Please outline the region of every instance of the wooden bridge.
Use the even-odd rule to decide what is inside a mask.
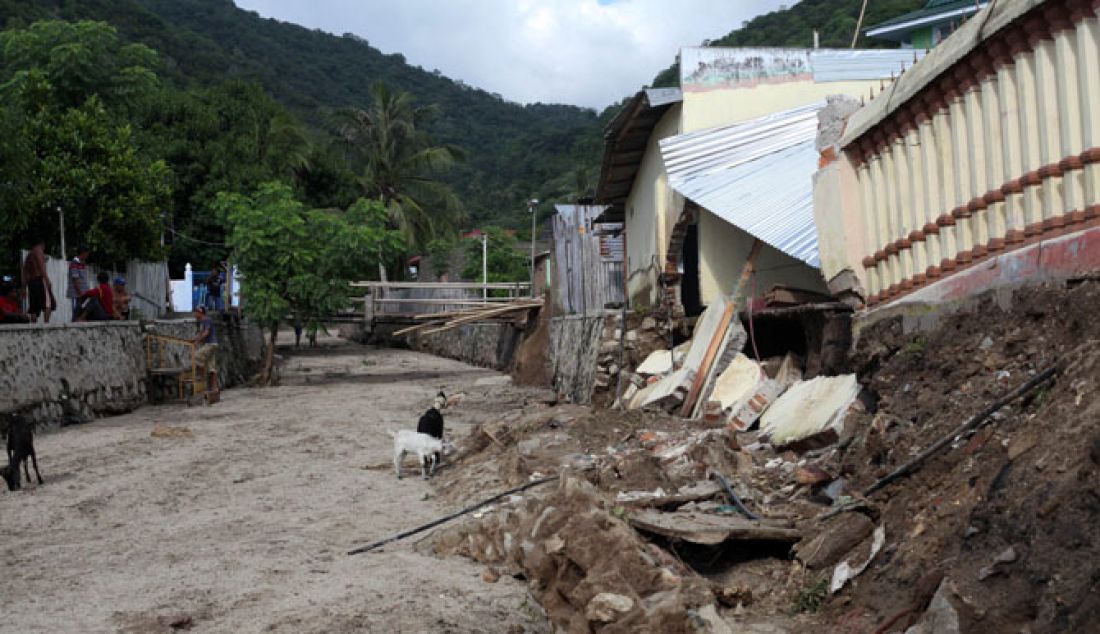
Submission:
[[[531,284],[526,282],[492,283],[451,282],[381,282],[364,281],[351,283],[352,288],[363,290],[363,295],[355,300],[363,306],[353,314],[346,314],[340,321],[362,322],[369,332],[381,325],[406,326],[394,334],[405,334],[420,330],[426,335],[468,323],[510,317],[515,313],[540,306],[543,299],[531,297]]]

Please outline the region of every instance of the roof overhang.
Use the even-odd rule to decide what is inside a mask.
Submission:
[[[709,212],[779,250],[815,268],[820,266],[817,244],[817,233],[813,213],[813,176],[816,171],[819,154],[814,146],[818,125],[817,114],[825,103],[814,104],[769,115],[741,123],[680,135],[662,140],[660,145],[671,187]]]
[[[630,192],[650,138],[656,125],[669,109],[682,101],[682,92],[677,88],[642,89],[630,99],[608,125],[604,135],[605,143],[600,175],[595,198],[596,203],[610,206],[600,220],[611,222],[624,220],[623,210],[625,201]]]

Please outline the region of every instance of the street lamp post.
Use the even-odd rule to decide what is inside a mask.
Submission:
[[[539,201],[535,199],[528,200],[528,211],[531,215],[531,238],[530,271],[530,289],[531,297],[535,298],[535,247],[537,208]]]

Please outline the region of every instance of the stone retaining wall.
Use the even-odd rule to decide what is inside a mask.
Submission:
[[[132,410],[146,401],[146,364],[142,325],[137,322],[87,322],[59,325],[9,325],[0,327],[0,413],[23,413],[40,425],[65,424]],[[215,320],[222,347],[220,357],[222,377],[227,386],[238,383],[252,374],[262,359],[263,340],[258,329],[246,323]],[[153,321],[143,327],[149,331],[183,338],[195,335],[194,320]],[[172,362],[183,365],[178,352]]]
[[[410,347],[419,351],[462,361],[469,364],[504,371],[511,369],[516,350],[523,336],[523,330],[512,323],[496,323],[468,324],[443,332],[427,335],[417,335],[409,338]]]

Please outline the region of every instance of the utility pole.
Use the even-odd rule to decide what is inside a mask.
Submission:
[[[482,232],[481,236],[483,263],[483,301],[487,303],[487,234]]]
[[[535,298],[535,248],[536,228],[537,206],[540,202],[536,199],[532,199],[528,201],[528,211],[531,215],[531,236],[530,275],[530,289],[531,297]]]
[[[65,228],[64,212],[62,206],[58,205],[57,210],[59,216],[60,234],[60,239],[61,261],[67,261],[66,249]]]

